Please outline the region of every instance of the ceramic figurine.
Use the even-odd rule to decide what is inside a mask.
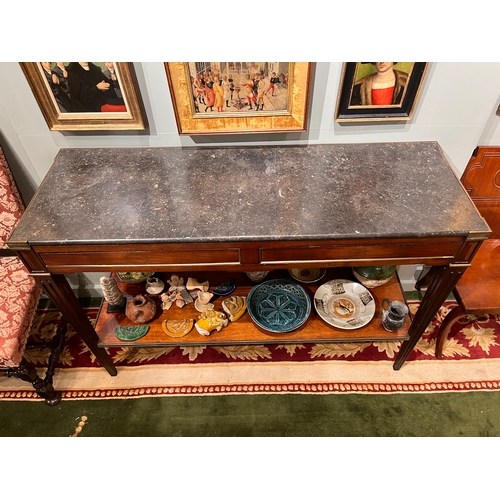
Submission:
[[[184,307],[185,303],[182,299],[180,292],[170,293],[170,300],[174,302],[177,307],[181,308]]]
[[[169,310],[173,304],[175,300],[175,295],[167,293],[163,293],[160,297],[162,302],[161,305],[162,310]]]
[[[193,297],[189,293],[186,288],[184,284],[184,279],[179,277],[178,275],[172,275],[171,279],[167,280],[170,286],[167,292],[161,294],[162,305],[161,306],[163,310],[169,310],[173,303],[174,303],[181,308],[187,304],[193,302]]]
[[[164,287],[164,282],[160,279],[156,277],[149,277],[147,280],[145,289],[148,294],[154,295],[158,295],[163,291]]]
[[[197,329],[198,333],[205,336],[209,336],[214,330],[221,331],[223,327],[227,326],[228,321],[224,313],[219,311],[215,311],[214,309],[210,309],[205,311],[200,315],[198,320],[195,324],[195,328]]]
[[[198,282],[195,278],[193,278],[189,277],[187,283],[186,287],[188,291],[199,290],[206,292],[209,290],[209,283],[210,282],[206,281],[203,283]]]
[[[167,281],[170,286],[170,287],[169,291],[173,291],[174,288],[176,288],[180,287],[185,288],[184,282],[183,278],[178,276],[178,275],[173,274],[169,280],[167,280]]]
[[[231,322],[234,322],[241,318],[245,312],[247,307],[247,301],[246,297],[237,296],[233,296],[223,300],[222,305],[224,310],[228,316]]]
[[[114,306],[120,305],[123,299],[123,294],[119,289],[117,283],[114,278],[110,277],[100,277],[100,283],[105,300],[111,305]]]
[[[156,305],[153,299],[150,297],[142,295],[137,295],[130,301],[128,303],[126,307],[125,313],[128,319],[135,323],[142,324],[146,323],[152,320],[156,312]]]
[[[198,291],[198,297],[195,301],[195,307],[199,312],[203,312],[209,309],[213,309],[214,308],[214,304],[210,303],[211,298],[212,300],[213,294],[209,292]]]

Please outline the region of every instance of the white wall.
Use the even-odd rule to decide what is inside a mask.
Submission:
[[[317,62],[313,71],[313,88],[311,97],[310,120],[307,132],[300,134],[255,134],[246,136],[180,137],[178,134],[163,63],[159,62],[134,63],[150,127],[146,132],[54,132],[49,130],[19,65],[15,62],[0,62],[0,143],[4,149],[25,199],[29,200],[51,165],[58,150],[63,147],[117,147],[160,146],[233,145],[301,143],[319,144],[336,143],[425,141],[438,141],[457,175],[461,174],[472,152],[477,145],[500,145],[500,118],[494,114],[500,103],[499,91],[500,63],[490,62],[459,63],[430,63],[413,117],[410,121],[397,123],[339,124],[333,120],[342,67],[342,63]],[[69,278],[73,285],[78,288],[81,295],[95,293],[99,275],[93,274]],[[405,276],[412,276],[412,270],[405,270]]]

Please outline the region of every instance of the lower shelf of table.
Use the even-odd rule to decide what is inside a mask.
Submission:
[[[107,301],[103,302],[96,321],[96,331],[99,337],[99,347],[156,347],[210,345],[280,344],[379,341],[403,341],[409,339],[408,332],[411,322],[408,316],[403,327],[396,332],[387,332],[381,325],[381,304],[384,297],[394,300],[405,300],[397,275],[387,284],[370,289],[376,304],[376,310],[373,319],[364,327],[354,330],[343,330],[330,325],[320,318],[313,305],[308,319],[303,326],[291,332],[285,333],[271,333],[260,328],[252,320],[248,312],[240,319],[224,328],[219,332],[213,332],[209,337],[200,335],[194,327],[189,334],[181,338],[171,338],[163,331],[162,320],[198,319],[200,313],[195,309],[194,304],[189,304],[182,308],[173,305],[169,311],[163,311],[160,306],[162,300],[156,296],[157,309],[155,318],[147,324],[149,331],[144,337],[134,341],[122,341],[116,337],[115,327],[134,325],[123,313],[106,313]],[[247,296],[251,289],[256,283],[251,282],[244,273],[227,273],[202,272],[189,274],[177,273],[186,280],[190,275],[200,282],[209,281],[211,290],[219,284],[233,277],[237,280],[238,286],[233,295]],[[309,293],[312,305],[315,291],[322,284],[332,279],[339,278],[354,279],[349,268],[331,268],[319,282],[311,284],[301,284]],[[124,284],[120,282],[120,287],[128,299],[145,291],[144,284]],[[291,278],[287,271],[280,270],[269,273],[266,279],[277,278]],[[213,301],[216,310],[222,311],[222,298]],[[172,273],[166,275],[155,274],[166,282]]]

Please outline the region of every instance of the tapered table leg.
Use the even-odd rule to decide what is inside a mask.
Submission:
[[[469,266],[468,264],[452,264],[445,266],[441,266],[434,268],[430,271],[432,273],[426,293],[424,295],[418,310],[414,318],[409,331],[410,338],[403,343],[393,366],[394,370],[399,370],[403,365],[411,352],[422,336],[428,326],[441,306],[453,290],[463,273]]]
[[[117,370],[113,363],[111,358],[105,349],[98,347],[98,336],[70,286],[69,285],[64,275],[59,274],[41,273],[32,273],[32,275],[42,286],[46,293],[73,327],[109,374],[113,376],[117,375]]]

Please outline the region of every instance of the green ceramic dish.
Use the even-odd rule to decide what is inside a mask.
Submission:
[[[151,272],[117,272],[116,274],[121,281],[128,283],[140,283],[145,281],[155,273]]]
[[[353,273],[356,279],[367,288],[373,288],[387,283],[392,278],[396,271],[396,266],[375,266],[353,267]]]
[[[115,334],[119,340],[126,341],[134,341],[146,335],[150,327],[145,325],[138,326],[131,326],[115,327]]]

